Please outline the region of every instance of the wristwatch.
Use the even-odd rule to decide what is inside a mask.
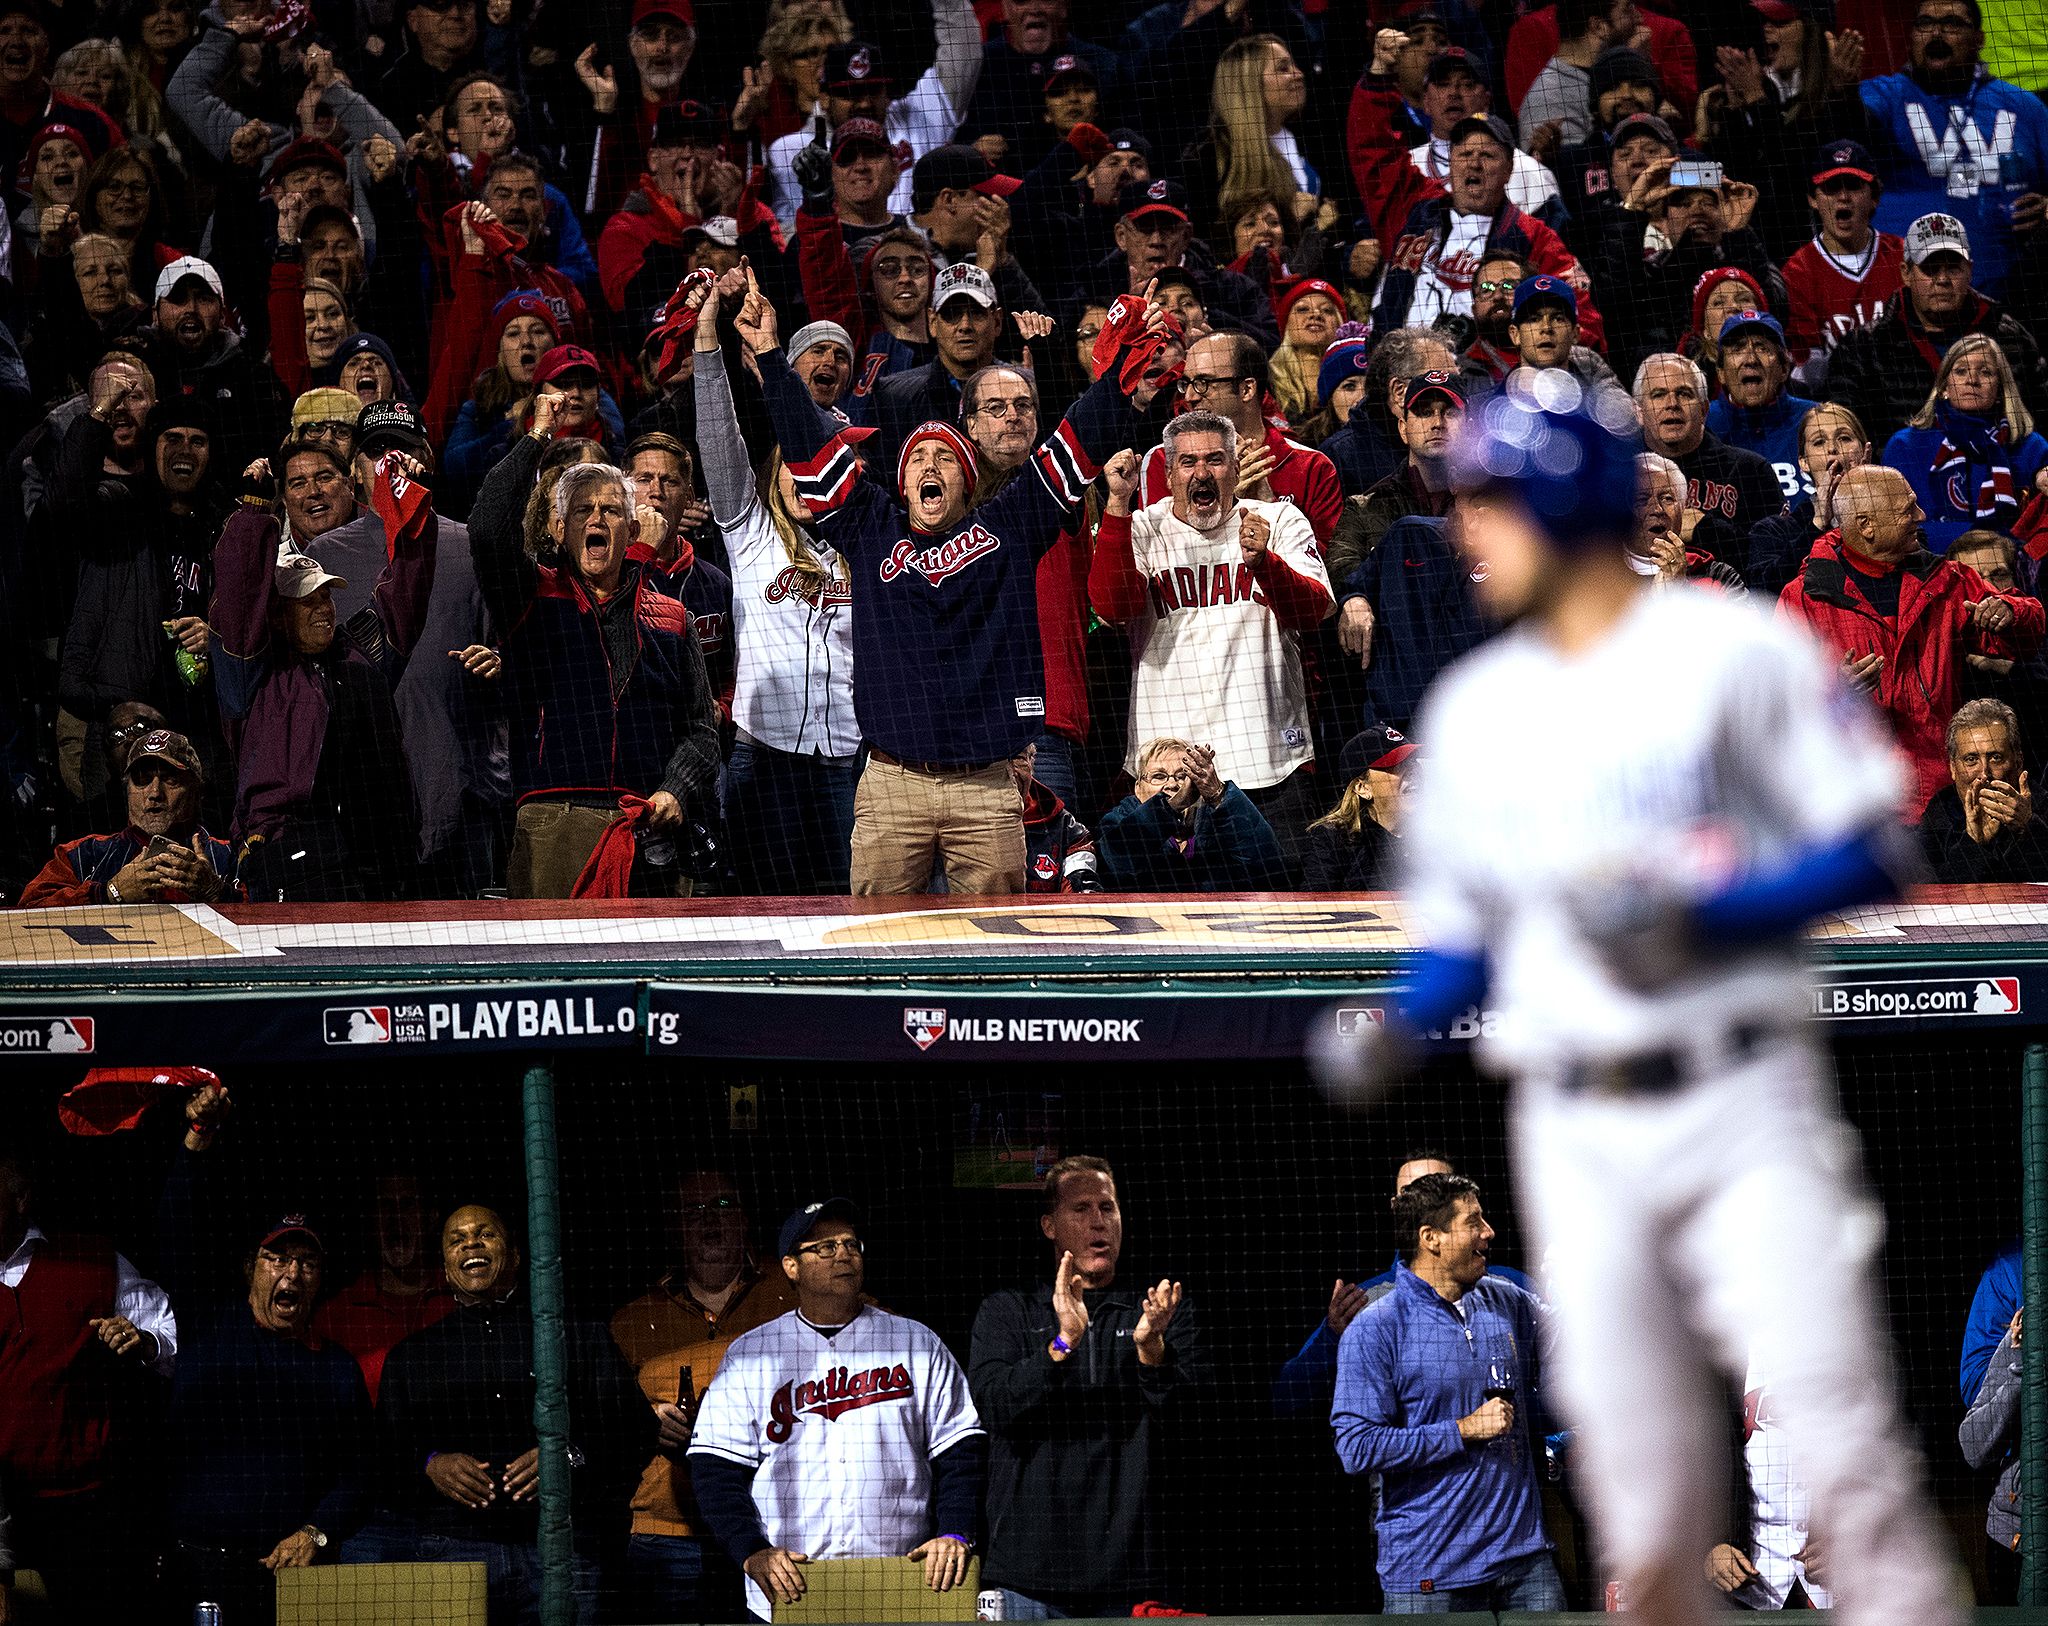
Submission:
[[[317,1549],[325,1549],[329,1543],[329,1536],[310,1522],[301,1527],[302,1532],[311,1536]]]

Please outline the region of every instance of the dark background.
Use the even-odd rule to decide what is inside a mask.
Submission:
[[[1175,1276],[1198,1304],[1221,1382],[1176,1431],[1162,1493],[1181,1580],[1165,1601],[1214,1613],[1375,1607],[1365,1499],[1337,1469],[1325,1426],[1275,1424],[1268,1399],[1272,1375],[1323,1315],[1334,1276],[1374,1275],[1392,1260],[1386,1209],[1394,1166],[1415,1146],[1440,1147],[1481,1184],[1498,1237],[1493,1262],[1533,1267],[1507,1180],[1503,1088],[1446,1064],[1368,1115],[1333,1114],[1298,1069],[1248,1064],[878,1069],[567,1063],[557,1072],[567,1271],[574,1309],[597,1320],[645,1289],[670,1265],[662,1195],[676,1172],[700,1160],[729,1164],[747,1197],[753,1236],[767,1247],[780,1217],[801,1202],[845,1194],[867,1209],[868,1289],[889,1308],[931,1323],[964,1361],[975,1307],[991,1288],[1029,1280],[1046,1265],[1035,1194],[953,1188],[953,1152],[970,1095],[1030,1100],[1061,1124],[1059,1151],[1103,1154],[1116,1167],[1125,1215],[1124,1282]],[[1983,1484],[1956,1452],[1957,1356],[1965,1313],[1983,1266],[2018,1229],[2020,1045],[1941,1039],[1860,1042],[1837,1050],[1843,1104],[1863,1135],[1869,1174],[1888,1211],[1885,1291],[1908,1400],[1943,1508],[1974,1567],[1981,1566]],[[285,1208],[307,1208],[332,1249],[328,1287],[343,1285],[370,1260],[370,1183],[387,1168],[416,1171],[436,1206],[492,1200],[522,1222],[519,1060],[319,1067],[228,1073],[237,1115],[213,1156],[230,1160],[249,1243]],[[43,1221],[108,1231],[145,1272],[153,1261],[155,1201],[179,1126],[164,1112],[137,1134],[78,1141],[57,1129],[54,1100],[74,1075],[18,1076],[0,1099],[0,1138],[35,1155]],[[758,1085],[758,1127],[730,1129],[729,1085]]]

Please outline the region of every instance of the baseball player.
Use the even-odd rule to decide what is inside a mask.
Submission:
[[[931,1329],[863,1302],[864,1252],[855,1205],[837,1198],[801,1207],[782,1224],[779,1243],[783,1271],[795,1285],[799,1307],[735,1339],[702,1401],[687,1455],[698,1503],[715,1537],[745,1573],[751,1612],[769,1620],[773,1603],[793,1604],[807,1590],[801,1567],[814,1560],[902,1555],[923,1564],[926,1585],[942,1593],[961,1583],[978,1528],[987,1441],[959,1364]]]
[[[1388,1025],[1318,1046],[1325,1078],[1355,1089],[1387,1076],[1406,1037],[1440,1027],[1492,988],[1482,1061],[1519,1076],[1513,1117],[1517,1180],[1547,1255],[1558,1337],[1558,1380],[1607,1568],[1644,1619],[1688,1626],[1707,1620],[1712,1598],[1701,1564],[1724,1479],[1724,1426],[1712,1371],[1740,1379],[1749,1356],[1772,1375],[1774,1413],[1805,1476],[1844,1621],[1949,1625],[1960,1617],[1894,1404],[1871,1272],[1881,1221],[1855,1182],[1853,1144],[1829,1101],[1797,935],[1810,918],[1894,892],[1902,779],[1875,717],[1799,634],[1717,593],[1650,593],[1626,562],[1639,440],[1626,401],[1551,371],[1538,391],[1498,395],[1473,414],[1453,453],[1462,540],[1491,609],[1517,625],[1448,670],[1424,709],[1419,790],[1408,818],[1409,895],[1430,936],[1410,989]]]

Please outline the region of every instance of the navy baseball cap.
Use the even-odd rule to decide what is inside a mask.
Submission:
[[[1718,343],[1724,350],[1732,341],[1760,332],[1768,335],[1781,350],[1789,352],[1783,328],[1776,317],[1765,311],[1753,309],[1735,311],[1725,319],[1718,335]]]
[[[1122,151],[1135,151],[1143,157],[1149,167],[1153,163],[1154,149],[1149,139],[1137,130],[1127,127],[1119,127],[1108,132],[1107,137],[1111,150]]]
[[[1848,138],[1824,143],[1817,156],[1810,177],[1810,184],[1817,187],[1838,176],[1852,176],[1877,186],[1880,180],[1872,155],[1863,144]]]
[[[1515,132],[1505,119],[1496,114],[1470,115],[1462,120],[1449,132],[1449,142],[1454,147],[1474,132],[1487,134],[1512,154],[1517,146]]]
[[[1186,224],[1189,220],[1189,196],[1186,188],[1178,181],[1162,178],[1149,181],[1132,180],[1123,187],[1119,197],[1119,219],[1134,220],[1151,214],[1165,214]]]
[[[1450,46],[1434,55],[1427,66],[1425,77],[1425,83],[1438,84],[1446,82],[1453,74],[1461,72],[1468,74],[1484,86],[1486,78],[1473,54],[1461,46]]]
[[[826,1219],[843,1218],[858,1229],[862,1222],[861,1212],[848,1198],[834,1197],[800,1207],[786,1218],[778,1232],[778,1257],[794,1257],[795,1250],[812,1228]]]
[[[1368,728],[1351,737],[1342,748],[1339,759],[1339,779],[1347,784],[1369,771],[1396,771],[1417,749],[1416,743],[1391,725],[1379,724]]]
[[[882,51],[871,43],[857,39],[828,46],[821,75],[821,87],[828,91],[858,91],[876,87],[888,88],[891,83]]]
[[[1653,137],[1669,151],[1675,154],[1680,150],[1681,144],[1669,123],[1660,116],[1652,113],[1635,113],[1621,120],[1610,134],[1610,148],[1635,135],[1647,134]]]
[[[1515,289],[1512,306],[1512,319],[1519,321],[1528,307],[1546,301],[1561,303],[1573,319],[1577,320],[1578,310],[1576,294],[1570,285],[1562,279],[1548,274],[1537,274],[1525,278]]]
[[[1432,370],[1411,377],[1406,386],[1403,399],[1403,412],[1412,411],[1419,402],[1431,395],[1442,395],[1462,410],[1467,404],[1465,385],[1460,375],[1453,370]]]
[[[258,1248],[269,1249],[288,1238],[303,1239],[324,1256],[324,1243],[308,1222],[307,1216],[302,1213],[289,1213],[280,1217],[266,1229],[258,1244]]]

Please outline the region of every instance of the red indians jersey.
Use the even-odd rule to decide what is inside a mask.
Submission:
[[[1325,454],[1294,441],[1270,425],[1266,427],[1265,443],[1278,460],[1268,480],[1276,498],[1300,511],[1307,517],[1317,544],[1328,544],[1342,512],[1344,494],[1333,464]],[[1147,507],[1166,499],[1169,494],[1163,446],[1154,446],[1143,458],[1138,506]]]
[[[702,1400],[688,1455],[712,1455],[754,1470],[753,1497],[769,1542],[817,1560],[905,1555],[933,1535],[930,1460],[982,1429],[962,1369],[938,1337],[924,1325],[870,1306],[829,1339],[794,1310],[734,1340]],[[770,1616],[768,1596],[748,1580],[749,1604],[762,1619]]]
[[[1827,250],[1817,238],[1796,252],[1782,267],[1789,294],[1787,342],[1795,366],[1803,366],[1816,352],[1825,355],[1849,332],[1876,324],[1888,300],[1902,288],[1903,240],[1895,236],[1876,232],[1870,249],[1859,263]]]

